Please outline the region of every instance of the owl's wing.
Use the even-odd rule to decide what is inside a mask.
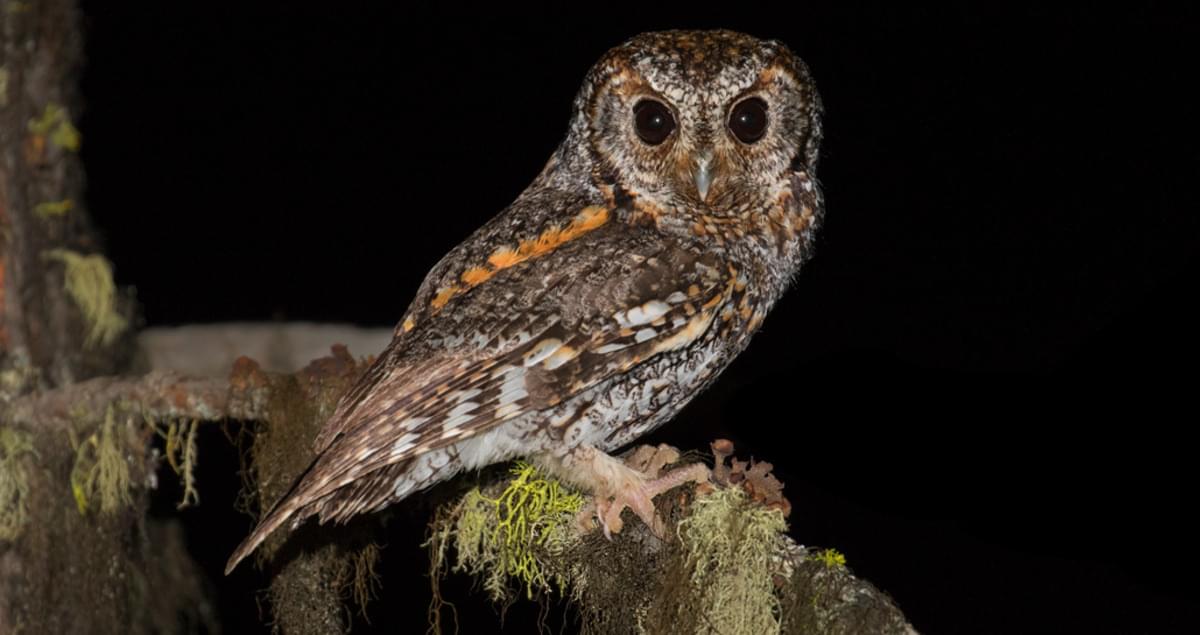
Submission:
[[[426,293],[427,307],[415,304],[409,315],[416,323],[407,333],[400,329],[394,341],[346,396],[322,433],[317,460],[231,557],[229,570],[287,518],[298,521],[312,514],[342,520],[386,495],[378,483],[354,487],[423,453],[466,440],[517,416],[551,407],[661,353],[684,347],[703,335],[738,286],[739,273],[716,257],[665,239],[655,232],[617,222],[493,273],[485,281],[445,298],[445,292]]]
[[[640,241],[620,230],[564,247],[523,268],[515,268],[451,301],[430,317],[418,336],[423,348],[442,348],[426,361],[408,365],[390,364],[392,356],[405,357],[405,347],[399,344],[383,354],[366,380],[367,389],[354,391],[346,415],[332,419],[326,430],[335,429],[316,464],[320,484],[314,483],[308,494],[320,499],[363,475],[412,457],[468,439],[512,418],[553,406],[660,353],[688,345],[707,330],[723,300],[733,293],[738,275],[715,259],[658,239]],[[526,296],[525,306],[513,306],[516,296]]]

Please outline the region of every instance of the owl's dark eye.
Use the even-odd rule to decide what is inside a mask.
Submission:
[[[636,134],[646,143],[650,145],[659,145],[667,139],[675,127],[675,122],[669,110],[663,103],[653,100],[646,99],[638,102],[633,109]]]
[[[747,99],[737,104],[732,110],[728,124],[731,131],[738,140],[747,144],[751,144],[761,139],[765,132],[768,122],[766,101],[756,97]]]

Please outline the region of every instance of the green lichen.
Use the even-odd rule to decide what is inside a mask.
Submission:
[[[171,420],[161,427],[155,426],[156,430],[165,440],[165,458],[176,475],[180,477],[183,490],[182,500],[176,505],[180,510],[200,503],[195,478],[195,470],[198,452],[197,440],[198,420]]]
[[[454,526],[454,539],[458,557],[454,570],[483,576],[485,588],[494,601],[506,596],[510,578],[525,586],[526,596],[532,598],[535,590],[549,591],[555,588],[562,594],[567,587],[568,575],[559,571],[549,572],[540,560],[560,556],[579,539],[570,526],[584,504],[581,496],[542,474],[533,466],[519,461],[512,470],[513,478],[499,496],[493,499],[475,488],[462,499]]]
[[[823,563],[826,568],[846,567],[846,559],[844,555],[835,549],[827,548],[814,555],[815,559]]]
[[[71,488],[80,514],[86,514],[94,505],[103,513],[110,514],[132,503],[132,482],[129,464],[125,457],[125,444],[120,436],[125,432],[126,423],[117,424],[114,408],[110,405],[107,409],[104,422],[81,443],[72,438],[72,444],[75,450],[75,458],[70,477]]]
[[[29,475],[22,457],[27,454],[37,456],[30,434],[8,426],[0,427],[0,541],[13,541],[20,537],[29,516],[28,502],[30,493]]]
[[[557,508],[543,503],[553,499],[552,484],[528,465],[518,464],[496,498],[490,496],[498,487],[471,490],[454,505],[441,510],[432,523],[429,541],[433,598],[429,615],[432,632],[443,632],[442,608],[448,605],[441,597],[437,582],[450,568],[446,563],[451,544],[459,557],[452,571],[472,574],[494,601],[511,600],[514,581],[524,585],[527,598],[537,591],[556,591],[576,607],[581,633],[780,633],[783,627],[782,592],[778,586],[787,527],[782,510],[751,500],[742,487],[728,487],[695,496],[690,488],[676,496],[661,496],[659,510],[674,534],[662,542],[641,524],[627,525],[623,533],[609,541],[594,531],[581,533],[576,520],[583,498]],[[537,532],[521,528],[538,526],[538,505],[553,509],[549,516],[557,520],[544,540],[558,545],[550,550],[538,546]]]
[[[6,359],[0,371],[0,403],[4,403],[19,395],[27,393],[38,385],[40,377],[40,370],[32,364],[27,348],[19,347],[12,350],[5,351]]]
[[[48,103],[41,116],[28,122],[29,131],[37,135],[46,137],[52,145],[71,151],[77,151],[81,143],[81,136],[78,130],[71,122],[68,111],[59,104]]]
[[[85,255],[65,249],[55,249],[46,252],[45,257],[63,263],[66,290],[80,309],[88,328],[84,343],[85,347],[108,346],[128,327],[128,320],[117,311],[117,292],[110,263],[101,255]]]
[[[74,200],[69,198],[59,201],[38,203],[34,208],[34,213],[45,218],[59,217],[63,216],[74,208]]]
[[[9,73],[7,68],[0,66],[0,107],[5,107],[8,102],[8,93]]]
[[[684,568],[690,580],[690,591],[697,596],[690,604],[703,612],[701,632],[730,633],[778,633],[780,629],[780,603],[772,578],[773,556],[779,552],[780,537],[787,528],[781,510],[767,508],[749,501],[741,488],[731,487],[717,490],[695,500],[691,514],[679,523],[678,532],[684,551]]]

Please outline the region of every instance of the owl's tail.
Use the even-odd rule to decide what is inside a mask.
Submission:
[[[225,575],[229,575],[240,562],[257,549],[268,536],[298,513],[297,522],[311,515],[311,511],[304,510],[309,506],[308,497],[299,495],[299,491],[312,470],[311,465],[293,484],[287,493],[276,502],[262,518],[251,533],[236,549],[228,560],[225,570]]]

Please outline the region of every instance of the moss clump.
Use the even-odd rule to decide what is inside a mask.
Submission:
[[[257,551],[255,561],[269,572],[270,587],[267,593],[276,632],[302,635],[346,632],[355,620],[345,600],[353,600],[365,622],[365,607],[379,587],[376,563],[381,549],[375,542],[378,518],[367,514],[335,528],[308,522],[294,531],[277,531]],[[267,414],[254,430],[253,441],[247,448],[239,437],[239,455],[243,458],[242,479],[249,493],[239,499],[239,507],[249,511],[266,508],[286,494],[297,477],[308,468],[313,458],[312,441],[335,407],[338,398],[365,369],[342,348],[293,375],[270,375],[251,365],[242,370],[243,380],[270,387]]]
[[[34,208],[34,213],[44,218],[62,217],[74,208],[74,201],[68,198],[60,201],[39,203]]]
[[[20,537],[29,516],[28,508],[30,493],[29,473],[23,459],[26,454],[37,456],[31,435],[27,433],[8,426],[0,427],[0,540],[13,541]]]
[[[526,464],[518,464],[507,482],[470,491],[455,504],[442,509],[431,524],[430,547],[434,598],[430,612],[431,630],[442,633],[441,610],[444,604],[436,581],[452,568],[446,564],[450,544],[457,550],[458,560],[452,570],[476,576],[493,601],[510,600],[513,583],[524,585],[527,597],[556,588],[575,608],[581,633],[778,633],[785,629],[783,605],[794,599],[781,588],[789,575],[780,556],[787,551],[785,515],[781,507],[751,497],[742,486],[697,489],[688,484],[656,498],[657,511],[669,527],[666,541],[654,535],[644,523],[631,522],[611,541],[596,531],[585,531],[574,521],[584,499],[572,494],[570,504],[548,505],[554,485]],[[553,520],[542,530],[536,530],[543,515]]]
[[[517,462],[510,472],[512,478],[494,499],[475,486],[448,511],[443,511],[432,524],[430,537],[425,545],[430,551],[433,600],[429,613],[434,630],[440,632],[440,608],[444,605],[436,582],[446,573],[449,547],[453,544],[458,557],[453,569],[481,577],[488,595],[495,602],[510,598],[510,583],[514,581],[523,587],[527,598],[534,598],[534,591],[565,593],[569,586],[577,586],[581,579],[577,570],[550,563],[555,559],[561,559],[579,540],[571,526],[583,506],[583,497],[544,475],[527,462]]]
[[[510,577],[525,587],[527,597],[532,598],[535,590],[548,591],[556,587],[562,594],[567,587],[568,575],[560,571],[549,573],[539,559],[559,557],[578,539],[570,524],[583,506],[582,496],[565,488],[557,481],[547,478],[531,465],[520,461],[512,469],[513,478],[495,499],[475,488],[462,499],[454,530],[458,559],[454,570],[483,576],[485,588],[494,601],[506,597]]]
[[[4,404],[15,397],[26,393],[33,389],[40,383],[40,371],[32,365],[27,351],[23,349],[18,349],[4,352],[6,357],[0,371],[0,404]],[[0,326],[0,337],[3,337],[3,328]],[[0,278],[3,278],[3,271],[0,267]],[[0,289],[4,281],[0,280]]]
[[[129,464],[125,456],[125,444],[121,436],[129,432],[125,422],[118,427],[113,406],[107,408],[104,422],[81,443],[72,437],[72,445],[75,451],[75,457],[70,476],[71,489],[80,513],[85,514],[95,504],[102,513],[112,513],[132,503],[132,482]]]
[[[116,288],[110,263],[101,255],[85,255],[65,249],[54,249],[45,253],[47,258],[64,263],[64,287],[81,311],[88,330],[84,342],[85,347],[109,346],[128,328],[128,321],[117,309],[118,301]]]
[[[70,119],[69,114],[65,108],[58,104],[48,103],[41,116],[30,121],[28,125],[29,131],[41,137],[47,137],[53,145],[72,151],[77,151],[81,143],[81,135]]]
[[[717,490],[696,500],[691,514],[679,523],[678,530],[684,553],[684,572],[696,597],[692,608],[702,615],[703,632],[730,633],[777,633],[780,629],[780,605],[773,580],[773,557],[779,553],[781,535],[787,530],[782,510],[747,503],[743,489],[731,487]]]
[[[815,554],[814,558],[823,563],[826,568],[846,567],[846,559],[844,555],[835,549],[827,548]]]

